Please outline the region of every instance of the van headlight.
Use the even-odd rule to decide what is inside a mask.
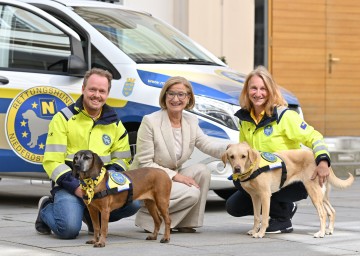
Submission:
[[[216,100],[200,96],[195,96],[195,104],[194,108],[189,111],[216,122],[234,130],[239,130],[239,123],[238,118],[234,116],[235,112],[241,107],[235,105],[231,105],[231,104]]]

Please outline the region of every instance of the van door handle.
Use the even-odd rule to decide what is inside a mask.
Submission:
[[[0,76],[0,85],[5,85],[9,83],[9,81],[6,77]]]
[[[330,52],[328,61],[329,65],[329,74],[333,73],[332,72],[332,67],[333,63],[341,61],[340,60],[340,58],[333,57],[331,53]]]

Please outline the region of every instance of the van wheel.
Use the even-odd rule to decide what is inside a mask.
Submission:
[[[237,191],[236,189],[217,189],[219,190],[214,190],[214,191],[217,195],[223,199],[227,200],[231,195]]]
[[[133,159],[135,155],[136,151],[136,145],[137,135],[137,131],[130,131],[129,133],[128,131],[128,135],[130,147],[132,158]]]

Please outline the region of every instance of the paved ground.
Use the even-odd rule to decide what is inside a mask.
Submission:
[[[293,220],[294,232],[289,234],[273,234],[261,239],[254,239],[245,234],[252,226],[252,217],[235,218],[228,215],[224,209],[225,202],[210,191],[206,210],[204,227],[199,229],[197,233],[191,234],[172,234],[170,244],[161,244],[157,241],[145,241],[146,234],[140,229],[134,226],[134,218],[132,217],[109,225],[109,231],[108,240],[105,248],[95,248],[84,243],[89,239],[84,225],[80,236],[74,240],[57,240],[53,235],[47,236],[38,235],[35,231],[34,224],[37,214],[37,202],[41,196],[48,193],[49,183],[44,183],[19,180],[3,179],[0,183],[0,255],[35,255],[39,256],[52,255],[79,255],[83,256],[96,255],[159,255],[212,255],[223,256],[240,255],[274,255],[278,256],[317,255],[360,255],[360,179],[356,180],[352,187],[346,190],[332,189],[331,200],[337,212],[337,217],[334,235],[319,239],[312,238],[312,234],[318,230],[319,220],[309,199],[299,202],[298,210]]]

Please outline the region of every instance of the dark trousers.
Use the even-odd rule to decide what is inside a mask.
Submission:
[[[308,195],[306,190],[302,182],[296,182],[279,190],[278,192],[272,194],[270,206],[270,217],[275,219],[286,220],[290,219],[289,215],[293,207],[293,202],[301,200],[306,199]],[[242,187],[240,181],[235,181],[234,184],[238,190],[227,200],[226,205],[226,209],[229,214],[235,217],[240,217],[244,216],[253,215],[253,208],[252,201],[250,196]]]

